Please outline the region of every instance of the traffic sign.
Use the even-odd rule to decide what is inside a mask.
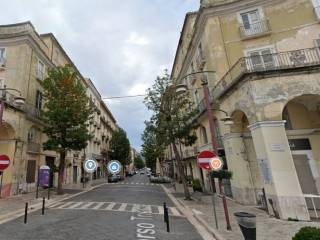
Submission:
[[[98,165],[96,161],[91,159],[89,159],[85,161],[84,164],[84,170],[88,173],[93,173],[95,170],[96,172],[97,166]]]
[[[8,156],[4,155],[0,155],[0,171],[2,171],[9,167],[10,163],[10,160]]]
[[[113,160],[109,162],[107,167],[109,172],[109,173],[114,174],[116,174],[120,172],[122,167],[121,163],[120,162],[116,160]]]
[[[216,153],[211,151],[203,151],[198,155],[197,159],[199,167],[211,171],[209,170],[217,171],[222,169],[223,165],[223,164],[222,160],[218,157]]]

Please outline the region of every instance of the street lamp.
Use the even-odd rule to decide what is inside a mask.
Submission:
[[[25,97],[24,99],[21,95],[21,92],[19,90],[12,88],[6,88],[6,86],[3,87],[5,88],[0,88],[0,90],[2,93],[0,99],[1,104],[0,115],[0,126],[2,126],[3,114],[5,105],[4,104],[6,100],[6,96],[7,92],[12,91],[16,92],[20,95],[19,96],[15,96],[13,100],[14,105],[18,107],[22,107],[25,103]]]

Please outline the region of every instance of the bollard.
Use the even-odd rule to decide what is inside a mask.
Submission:
[[[166,222],[166,207],[167,209],[166,204],[164,201],[163,205],[164,211],[164,222]]]
[[[171,232],[170,231],[169,219],[168,208],[166,208],[166,217],[167,221],[166,222],[167,228],[167,232]]]
[[[24,222],[26,225],[27,221],[28,207],[28,203],[25,204],[25,209]]]
[[[42,215],[44,215],[45,209],[45,197],[43,197],[42,206]]]

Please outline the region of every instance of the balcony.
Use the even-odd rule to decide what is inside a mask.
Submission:
[[[310,48],[278,53],[262,55],[257,55],[249,57],[244,57],[239,59],[221,79],[217,84],[211,91],[211,96],[214,96],[214,99],[218,99],[222,96],[228,91],[244,77],[250,74],[259,74],[274,73],[280,71],[291,71],[289,72],[304,70],[302,69],[313,67],[320,67],[320,48]]]
[[[36,154],[40,154],[41,146],[39,143],[29,142],[27,144],[27,152]]]
[[[263,19],[258,22],[250,24],[241,25],[239,28],[241,38],[244,39],[250,38],[261,35],[267,34],[271,32],[271,30],[269,22],[267,19]]]

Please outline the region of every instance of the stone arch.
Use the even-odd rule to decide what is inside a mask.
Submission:
[[[299,129],[311,129],[320,128],[320,95],[309,94],[305,94],[291,98],[284,104],[282,111],[282,120],[286,120],[286,130]]]
[[[250,132],[250,131],[248,127],[250,123],[249,124],[249,120],[246,114],[241,110],[236,110],[231,114],[231,118],[232,118],[234,123],[231,127],[231,129],[230,129],[232,133],[239,133]]]

